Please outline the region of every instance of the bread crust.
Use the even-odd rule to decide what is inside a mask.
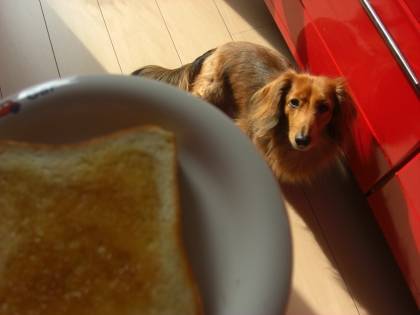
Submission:
[[[128,129],[75,144],[50,145],[10,142],[0,143],[0,207],[0,314],[13,314],[17,312],[24,314],[202,314],[202,306],[199,291],[182,242],[175,136],[156,126],[147,125]]]

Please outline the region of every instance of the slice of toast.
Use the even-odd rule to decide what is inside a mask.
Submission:
[[[76,144],[58,146],[4,142],[0,146],[0,314],[102,314],[180,314],[184,315],[203,314],[198,290],[182,244],[175,144],[174,135],[155,126],[144,126],[121,131],[113,134]]]

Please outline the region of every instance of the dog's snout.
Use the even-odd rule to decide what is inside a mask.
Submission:
[[[295,141],[298,147],[302,147],[303,148],[307,147],[310,143],[311,141],[311,137],[308,135],[304,135],[300,133],[295,136]]]

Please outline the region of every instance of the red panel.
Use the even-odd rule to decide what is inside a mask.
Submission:
[[[370,0],[371,5],[373,6],[375,10],[406,59],[417,76],[420,76],[420,64],[418,61],[420,45],[420,30],[417,18],[404,1],[398,0]],[[416,0],[418,4],[420,1]]]
[[[416,0],[400,0],[402,6],[406,9],[407,13],[412,19],[414,24],[416,24],[418,29],[420,29],[420,1]]]
[[[409,162],[406,166],[397,173],[397,177],[399,178],[403,188],[406,194],[410,198],[409,200],[413,208],[416,212],[417,216],[420,222],[420,152],[416,157]],[[420,235],[418,235],[416,239],[420,239]],[[420,248],[420,244],[418,244],[418,248]]]
[[[416,212],[412,207],[410,200],[410,196],[406,195],[397,178],[395,177],[380,189],[374,192],[368,199],[370,205],[377,219],[392,250],[417,303],[420,307],[420,247],[420,222]]]

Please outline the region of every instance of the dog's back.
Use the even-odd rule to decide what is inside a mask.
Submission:
[[[237,117],[238,112],[248,111],[247,106],[253,94],[271,81],[277,78],[286,71],[293,68],[290,62],[285,59],[282,55],[270,49],[259,45],[246,42],[230,42],[214,50],[216,51],[204,61],[200,72],[197,76],[193,85],[192,93],[216,105],[233,118]]]
[[[237,118],[238,112],[244,111],[252,95],[258,90],[279,76],[285,71],[294,68],[283,56],[272,50],[262,46],[246,42],[229,42],[200,56],[193,62],[176,69],[168,69],[153,65],[143,67],[133,72],[132,75],[144,77],[174,85],[195,95],[215,105],[233,118]]]
[[[140,68],[130,74],[134,76],[139,76],[155,80],[164,82],[178,87],[179,88],[187,91],[191,91],[192,84],[194,83],[195,79],[200,72],[202,67],[203,62],[216,50],[210,50],[198,58],[193,62],[176,69],[168,69],[160,66],[154,65],[150,65]]]

